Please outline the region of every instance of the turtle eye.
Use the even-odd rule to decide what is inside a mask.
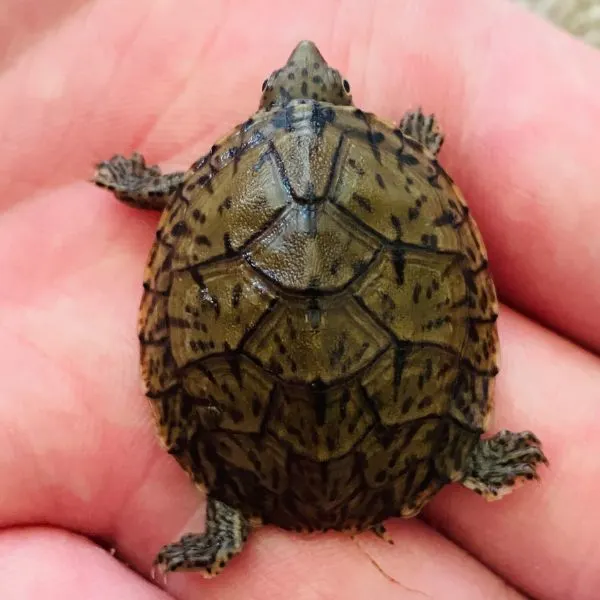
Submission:
[[[269,80],[265,79],[262,84],[262,91],[264,92],[267,86],[268,81]]]
[[[346,93],[350,93],[350,86],[349,82],[345,79],[343,81],[343,87]]]

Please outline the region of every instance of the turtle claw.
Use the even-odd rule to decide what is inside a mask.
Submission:
[[[528,431],[516,433],[506,430],[502,430],[490,439],[482,440],[474,450],[469,460],[466,474],[462,481],[463,485],[490,500],[496,500],[511,492],[526,481],[539,480],[537,468],[540,464],[549,465],[548,460],[542,450],[540,440],[532,433]]]
[[[168,198],[172,193],[183,181],[184,173],[173,173],[163,175],[157,165],[147,166],[144,158],[139,152],[135,152],[128,158],[119,154],[97,164],[91,182],[98,186],[112,191],[117,198],[123,202],[138,208],[161,210],[166,206]]]

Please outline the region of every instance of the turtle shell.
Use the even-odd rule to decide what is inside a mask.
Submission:
[[[354,106],[335,105],[312,99],[299,99],[257,113],[212,147],[209,153],[194,164],[161,219],[146,271],[139,326],[144,385],[151,400],[165,446],[208,493],[252,518],[293,530],[362,529],[394,516],[415,514],[440,487],[459,477],[466,458],[486,428],[497,367],[497,301],[481,237],[458,189],[429,151],[401,131]]]

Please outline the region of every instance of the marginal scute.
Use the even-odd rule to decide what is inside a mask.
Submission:
[[[497,328],[495,322],[490,322],[486,320],[480,322],[474,319],[469,321],[468,336],[468,340],[463,347],[462,358],[479,371],[482,371],[490,375],[495,375],[498,370],[499,344]]]
[[[164,293],[168,291],[171,283],[173,258],[174,252],[172,247],[167,245],[158,239],[151,249],[147,266],[144,273],[144,286],[148,289]]]
[[[168,323],[167,306],[168,298],[163,294],[149,290],[144,292],[140,306],[137,331],[141,341],[144,343],[168,343],[169,330]]]
[[[153,395],[159,394],[176,387],[178,383],[178,379],[175,362],[174,362],[170,347],[166,344],[146,344],[142,343],[140,351],[141,371],[142,382],[146,393]]]
[[[493,406],[493,397],[495,382],[493,375],[487,374],[481,374],[469,369],[463,369],[456,374],[452,390],[453,394],[453,401],[448,406],[448,412],[456,421],[464,424],[468,427],[476,428],[482,431],[487,430],[490,413]]]

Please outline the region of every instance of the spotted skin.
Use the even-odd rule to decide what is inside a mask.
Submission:
[[[162,210],[175,190],[183,183],[185,172],[176,172],[163,175],[157,165],[147,166],[144,158],[140,153],[135,153],[129,158],[119,155],[113,156],[110,160],[101,162],[97,166],[93,181],[97,185],[112,191],[119,200],[134,207],[153,210]]]
[[[258,112],[214,144],[185,174],[165,175],[140,167],[141,157],[117,157],[100,165],[95,180],[130,203],[164,209],[146,268],[138,328],[143,382],[154,412],[163,445],[209,495],[206,533],[188,537],[162,551],[158,559],[166,570],[197,567],[213,574],[240,548],[250,523],[265,523],[296,531],[370,530],[385,538],[383,523],[392,516],[413,517],[446,484],[457,481],[489,498],[504,494],[546,460],[534,435],[504,432],[491,441],[480,438],[489,425],[499,354],[497,328],[498,303],[480,233],[459,190],[435,158],[442,137],[434,120],[410,112],[397,127],[353,106],[348,85],[310,42],[301,42],[285,65],[266,80]]]
[[[443,143],[444,137],[441,131],[438,123],[434,115],[424,115],[420,107],[413,111],[408,111],[402,118],[399,126],[402,131],[407,135],[418,141],[435,157],[439,152]]]
[[[249,528],[249,524],[239,512],[210,497],[207,504],[205,533],[197,534],[186,534],[177,542],[163,547],[156,558],[155,563],[164,572],[183,570],[202,571],[204,576],[208,578],[216,576],[226,565],[231,558],[240,552],[247,537]]]

